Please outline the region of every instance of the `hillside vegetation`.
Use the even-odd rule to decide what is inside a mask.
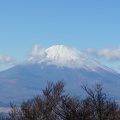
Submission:
[[[17,107],[15,103],[10,103],[11,105],[11,111],[9,112],[9,116],[7,117],[6,118],[1,116],[1,120],[120,120],[120,110],[119,106],[115,101],[108,99],[108,96],[103,91],[102,84],[96,84],[91,88],[85,85],[81,86],[83,89],[87,94],[87,96],[83,99],[80,97],[73,97],[68,94],[64,91],[64,85],[65,85],[63,81],[60,81],[55,84],[51,82],[48,83],[46,88],[43,91],[42,89],[43,94],[42,95],[38,95],[33,98],[26,101],[23,101],[20,107]]]

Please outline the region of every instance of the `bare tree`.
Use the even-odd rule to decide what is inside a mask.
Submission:
[[[83,85],[82,87],[87,94],[86,98],[82,99],[79,97],[72,97],[69,95],[65,93],[64,88],[64,84],[66,84],[62,81],[60,81],[55,84],[49,81],[47,87],[43,90],[41,91],[44,93],[26,101],[23,101],[20,107],[19,108],[13,103],[11,103],[11,109],[12,109],[9,114],[9,117],[5,118],[1,118],[1,120],[120,120],[120,110],[119,106],[116,102],[111,100],[107,98],[107,96],[103,91],[103,89],[102,84],[95,84],[92,89],[87,86]]]
[[[82,87],[88,95],[87,100],[88,98],[91,102],[92,103],[88,106],[90,106],[92,111],[90,112],[92,112],[91,116],[93,120],[117,120],[116,118],[117,116],[116,117],[118,110],[118,104],[114,101],[109,100],[111,99],[107,99],[107,95],[103,92],[103,89],[102,84],[98,83],[97,85],[96,83],[92,90],[91,88],[90,88],[86,86],[82,86]]]

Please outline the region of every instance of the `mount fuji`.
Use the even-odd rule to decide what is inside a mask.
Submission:
[[[52,46],[46,49],[39,49],[37,46],[32,53],[32,57],[28,60],[24,62],[9,69],[0,72],[0,106],[4,107],[8,105],[10,101],[14,101],[18,103],[19,103],[23,100],[25,100],[34,96],[38,94],[41,94],[41,90],[44,89],[47,84],[47,81],[51,81],[56,82],[60,80],[61,80],[65,81],[66,85],[65,89],[67,93],[69,93],[75,95],[82,95],[83,93],[80,86],[84,84],[86,84],[91,85],[99,82],[102,83],[105,90],[108,93],[114,98],[118,100],[120,99],[120,74],[117,72],[109,68],[98,63],[83,53],[73,48],[68,47],[63,45],[55,45],[57,46]]]

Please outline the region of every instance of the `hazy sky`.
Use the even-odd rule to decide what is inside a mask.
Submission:
[[[79,50],[84,51],[89,54],[101,63],[116,70],[120,71],[120,12],[120,0],[1,0],[0,3],[0,71],[7,68],[14,64],[22,62],[28,58],[29,58],[29,54],[32,49],[34,45],[39,44],[44,47],[48,47],[52,45],[61,44],[76,48]]]

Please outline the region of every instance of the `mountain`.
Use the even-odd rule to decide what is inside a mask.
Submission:
[[[12,101],[19,103],[23,100],[25,100],[34,96],[38,94],[41,94],[41,90],[46,87],[47,81],[51,81],[56,82],[59,80],[64,80],[66,84],[65,88],[67,92],[73,95],[83,95],[83,92],[80,86],[84,84],[86,84],[91,85],[99,82],[103,83],[103,87],[105,88],[105,91],[118,100],[120,99],[120,74],[113,70],[107,67],[103,66],[76,49],[61,45],[57,45],[46,49],[39,49],[37,48],[32,55],[32,57],[28,60],[14,67],[4,71],[0,72],[0,92],[1,90],[0,97],[0,105],[3,107],[8,106],[9,102]]]

